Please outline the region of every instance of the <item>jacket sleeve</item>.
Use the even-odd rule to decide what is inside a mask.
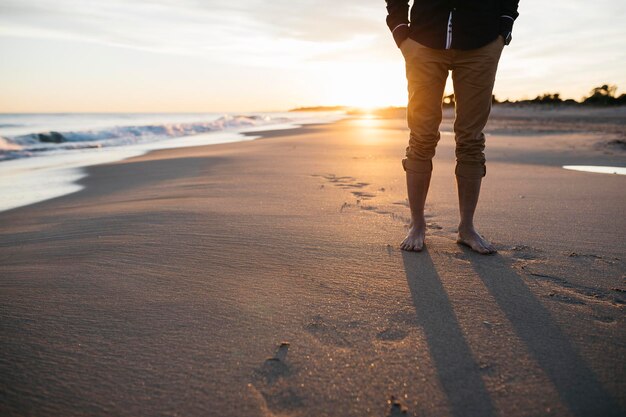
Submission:
[[[386,0],[388,14],[386,20],[386,22],[391,32],[398,47],[409,35],[409,21],[408,17],[409,13],[409,0]]]
[[[501,0],[501,16],[507,16],[514,20],[519,16],[518,10],[519,0]]]
[[[519,16],[518,9],[519,0],[501,0],[500,13],[500,33],[503,37],[505,39],[505,43],[508,44],[512,38],[512,34],[513,26],[515,19]]]

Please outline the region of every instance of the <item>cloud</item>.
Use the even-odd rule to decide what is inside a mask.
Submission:
[[[58,39],[101,43],[105,45],[184,55],[206,55],[218,60],[254,65],[297,65],[312,59],[317,55],[350,50],[358,43],[363,44],[384,32],[384,6],[372,1],[368,5],[332,2],[328,0],[308,0],[298,1],[278,0],[270,2],[259,0],[237,1],[148,0],[92,2],[76,0],[4,0],[0,5],[0,36]],[[372,33],[372,27],[378,24],[380,31]]]
[[[164,59],[182,63],[187,56],[201,58],[213,68],[221,68],[226,73],[235,69],[248,68],[253,71],[259,68],[289,70],[296,78],[321,68],[332,74],[329,68],[335,65],[336,71],[357,66],[367,71],[380,63],[402,68],[402,60],[385,25],[385,5],[383,0],[118,0],[95,1],[75,0],[0,0],[0,46],[9,52],[8,44],[17,38],[48,40],[53,39],[111,46],[112,56],[121,48],[153,52]],[[622,0],[594,0],[592,5],[586,0],[521,0],[520,16],[515,25],[513,43],[505,51],[499,73],[498,92],[512,98],[557,89],[564,93],[589,90],[597,80],[626,86],[623,69],[626,65],[626,26],[618,24],[626,19],[626,3]],[[74,65],[82,65],[81,57],[68,52],[68,57]]]
[[[585,0],[554,0],[547,2],[540,0],[528,0],[520,2],[520,16],[515,24],[513,42],[505,51],[499,72],[499,86],[503,86],[511,97],[530,96],[548,91],[561,91],[564,95],[579,98],[598,82],[621,83],[625,82],[622,69],[626,64],[626,26],[612,23],[622,21],[626,16],[626,3],[618,0],[595,0],[592,6]]]

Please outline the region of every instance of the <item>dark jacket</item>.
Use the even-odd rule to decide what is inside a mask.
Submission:
[[[519,0],[415,0],[410,12],[410,25],[408,20],[409,12],[408,0],[386,0],[388,13],[387,24],[392,32],[398,46],[408,37],[428,47],[438,49],[454,49],[467,50],[481,47],[496,39],[499,34],[509,42],[514,20],[518,17],[518,6]]]

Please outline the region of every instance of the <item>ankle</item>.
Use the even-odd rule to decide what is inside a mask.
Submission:
[[[419,216],[413,216],[412,214],[409,226],[410,227],[425,227],[426,223],[424,215]]]
[[[458,227],[458,229],[459,233],[470,232],[476,231],[475,230],[473,223],[474,222],[461,222]]]

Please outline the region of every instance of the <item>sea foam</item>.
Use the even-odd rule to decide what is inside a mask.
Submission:
[[[183,123],[170,123],[145,125],[113,126],[101,128],[70,131],[37,131],[25,134],[0,137],[0,160],[31,156],[48,151],[53,151],[130,145],[160,140],[220,131],[232,130],[236,131],[247,128],[289,123],[291,119],[284,117],[277,117],[254,115],[226,115],[210,121],[203,121]]]
[[[85,167],[104,163],[108,163],[143,154],[153,150],[253,140],[259,136],[245,135],[241,133],[292,128],[305,124],[331,122],[344,118],[345,114],[337,112],[323,113],[265,113],[256,115],[164,114],[0,114],[0,212],[79,191],[84,187],[77,182],[86,175]]]

